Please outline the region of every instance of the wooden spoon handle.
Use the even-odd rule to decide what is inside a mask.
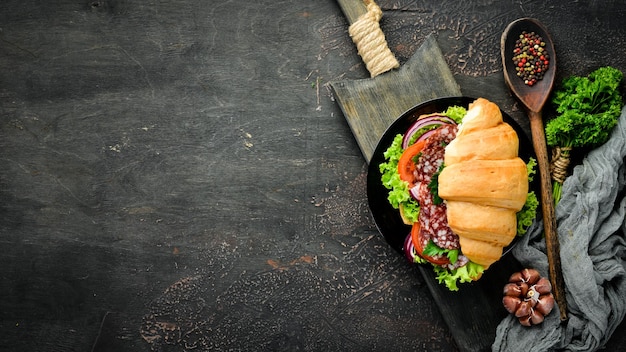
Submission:
[[[549,276],[553,286],[553,292],[556,301],[559,307],[561,321],[567,320],[567,308],[564,285],[564,280],[562,275],[560,255],[560,248],[558,238],[551,179],[545,134],[541,111],[537,112],[529,111],[530,126],[534,150],[536,155],[539,172],[541,188],[541,202],[549,271]]]

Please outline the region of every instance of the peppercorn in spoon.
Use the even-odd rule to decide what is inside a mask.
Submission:
[[[549,270],[550,280],[553,284],[553,293],[559,308],[561,321],[565,321],[567,317],[567,310],[557,234],[557,229],[549,168],[549,161],[542,117],[542,110],[553,88],[556,69],[556,59],[554,46],[549,34],[543,25],[533,18],[521,18],[509,24],[504,31],[501,38],[501,53],[505,82],[520,102],[525,106],[530,122],[531,136],[539,170],[541,189],[541,202]]]

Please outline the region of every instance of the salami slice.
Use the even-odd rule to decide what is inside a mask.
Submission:
[[[444,126],[437,128],[427,141],[419,159],[416,164],[415,177],[418,182],[422,182],[430,183],[431,178],[438,170],[443,163],[445,152],[445,146],[456,137],[457,125],[444,125]]]
[[[418,220],[422,229],[425,233],[424,238],[431,240],[438,246],[445,249],[459,249],[459,239],[457,235],[452,232],[448,225],[446,213],[446,208],[445,203],[435,204],[434,197],[428,186],[431,181],[433,176],[438,170],[443,163],[445,152],[445,146],[455,138],[457,129],[456,125],[446,125],[437,129],[429,138],[416,165],[415,175],[418,187],[418,201],[420,205],[420,215]]]
[[[434,204],[434,198],[427,185],[421,181],[419,190],[420,200],[420,215],[418,219],[423,230],[427,233],[429,238],[438,246],[445,249],[455,249],[459,248],[459,237],[454,233],[452,231],[448,225],[446,213],[447,209],[445,203],[438,204]]]
[[[459,237],[452,231],[448,225],[446,213],[446,207],[443,203],[438,205],[434,205],[431,210],[431,227],[430,229],[433,242],[438,246],[445,249],[459,249]]]

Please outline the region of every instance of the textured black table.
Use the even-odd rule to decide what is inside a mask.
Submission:
[[[218,350],[303,351],[455,350],[457,346],[418,269],[411,267],[379,237],[368,210],[365,195],[366,164],[327,84],[334,79],[368,77],[347,33],[347,23],[335,1],[250,1],[210,2],[186,1],[59,1],[7,0],[0,2],[0,268],[0,351],[147,351]],[[464,93],[487,96],[523,121],[523,115],[504,87],[499,60],[499,35],[509,21],[526,16],[536,17],[551,29],[559,58],[559,75],[582,74],[601,65],[612,65],[626,71],[626,5],[619,1],[525,3],[493,0],[450,2],[378,1],[386,13],[382,24],[391,48],[404,63],[428,34],[434,33]],[[612,351],[626,348],[624,323],[607,347]]]

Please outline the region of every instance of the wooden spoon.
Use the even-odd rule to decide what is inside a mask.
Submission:
[[[542,117],[542,110],[553,88],[556,69],[556,57],[553,43],[549,34],[543,25],[536,20],[528,18],[521,18],[509,24],[504,31],[501,38],[501,54],[505,81],[518,100],[525,106],[530,122],[531,135],[539,169],[541,192],[541,201],[550,279],[553,285],[553,292],[560,311],[560,317],[562,321],[567,320],[567,309],[564,286],[564,280],[562,274],[553,197],[548,154]],[[513,60],[515,44],[522,31],[533,32],[542,37],[549,55],[549,66],[542,79],[532,86],[527,85],[517,74]]]

